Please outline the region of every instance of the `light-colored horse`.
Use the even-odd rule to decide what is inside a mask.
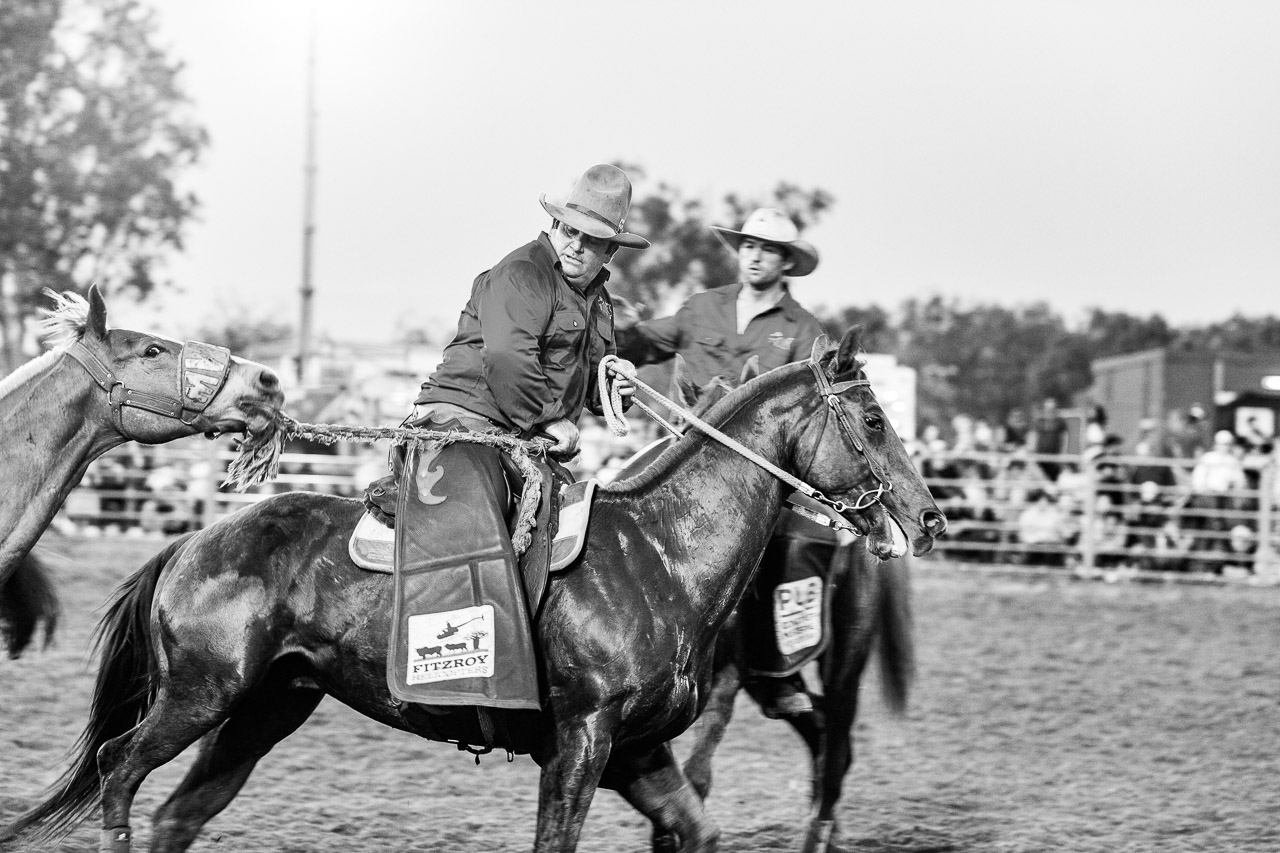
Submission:
[[[266,433],[284,399],[277,376],[265,366],[230,356],[225,349],[195,342],[182,343],[150,333],[108,328],[105,302],[95,285],[85,299],[73,292],[52,295],[55,306],[45,311],[41,329],[53,348],[22,366],[0,382],[0,465],[6,484],[0,499],[0,619],[5,625],[11,654],[16,655],[30,638],[38,620],[57,613],[42,566],[29,553],[89,464],[107,451],[130,440],[154,445],[201,433],[212,436],[231,432]]]

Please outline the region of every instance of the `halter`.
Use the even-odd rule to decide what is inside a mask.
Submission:
[[[863,510],[876,503],[894,487],[882,476],[881,469],[867,451],[839,400],[839,394],[853,387],[871,386],[866,378],[831,384],[819,364],[812,359],[807,362],[816,379],[819,393],[827,402],[828,414],[835,412],[838,427],[854,448],[866,461],[871,474],[877,480],[877,487],[863,492],[852,505],[829,498],[820,491],[780,468],[754,451],[704,421],[686,409],[671,401],[636,377],[633,365],[627,362],[631,378],[635,385],[668,409],[679,414],[687,423],[780,479],[790,487],[841,515],[846,512]],[[621,414],[621,400],[617,393],[610,395],[605,392],[608,372],[622,373],[624,369],[617,363],[623,361],[615,356],[607,356],[600,362],[599,373],[600,398],[606,421],[615,434],[624,435],[629,428]],[[861,534],[846,521],[835,522],[793,502],[791,509],[817,523]],[[633,398],[633,403],[678,436],[679,432],[644,403]]]
[[[90,376],[106,393],[118,431],[127,438],[131,438],[123,423],[123,408],[130,406],[178,420],[188,426],[193,426],[195,418],[202,414],[225,383],[230,373],[231,355],[227,348],[190,340],[184,343],[179,359],[182,366],[177,399],[128,388],[101,358],[77,339],[65,352],[83,366]]]

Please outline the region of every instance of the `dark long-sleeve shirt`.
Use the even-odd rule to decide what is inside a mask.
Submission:
[[[535,240],[519,248],[474,280],[470,298],[460,317],[457,332],[435,372],[422,385],[415,404],[441,402],[457,404],[525,436],[551,422],[565,418],[576,423],[584,407],[600,414],[594,379],[601,358],[614,353],[613,306],[605,286],[609,274],[605,269],[581,292],[564,280],[550,238],[544,232]]]
[[[705,291],[691,296],[673,316],[646,321],[618,334],[618,352],[638,365],[663,361],[679,353],[685,360],[690,381],[701,388],[716,375],[735,382],[746,361],[753,355],[758,355],[761,373],[810,356],[814,340],[824,331],[817,319],[785,292],[777,304],[751,319],[743,334],[737,332],[737,301],[742,285],[738,284]]]

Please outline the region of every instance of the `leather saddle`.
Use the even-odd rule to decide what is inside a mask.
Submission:
[[[537,461],[542,473],[542,487],[531,544],[520,557],[522,580],[531,612],[536,613],[550,572],[561,571],[573,564],[581,553],[593,498],[598,482],[594,479],[568,483],[568,474],[559,466]],[[399,492],[400,474],[398,470],[369,484],[363,498],[366,509],[349,540],[349,555],[356,565],[368,571],[391,574],[394,566],[396,509]],[[517,468],[504,456],[504,469],[507,476],[509,499],[507,516],[509,530],[514,526],[517,515],[516,505],[524,484],[523,477]],[[393,456],[393,468],[399,468]]]

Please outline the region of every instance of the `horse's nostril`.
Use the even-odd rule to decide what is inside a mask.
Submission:
[[[921,515],[921,524],[932,536],[938,536],[945,532],[947,525],[947,520],[944,514],[937,510],[925,510]]]
[[[273,390],[279,387],[280,383],[276,374],[272,371],[268,369],[263,369],[259,377],[259,382],[262,388],[269,390]]]

